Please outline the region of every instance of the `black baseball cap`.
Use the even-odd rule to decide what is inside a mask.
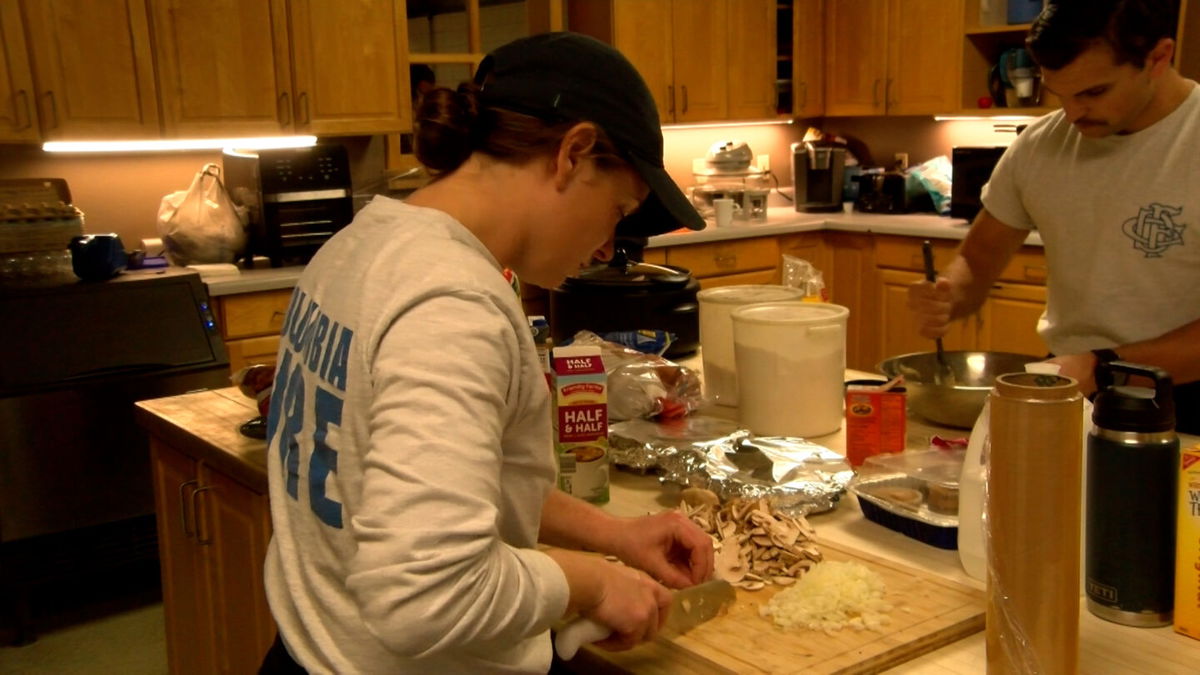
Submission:
[[[648,88],[632,64],[616,49],[591,37],[569,32],[553,32],[522,38],[495,49],[483,59],[475,77],[483,104],[543,118],[575,119],[597,123],[648,185],[651,193],[637,211],[618,223],[617,235],[648,237],[684,227],[699,231],[706,226],[703,219],[667,173],[663,161],[663,140],[656,105]]]

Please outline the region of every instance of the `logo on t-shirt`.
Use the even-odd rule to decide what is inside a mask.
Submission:
[[[1153,203],[1140,209],[1137,217],[1125,221],[1122,225],[1122,230],[1133,242],[1134,248],[1144,252],[1147,258],[1161,257],[1167,249],[1174,245],[1183,245],[1182,235],[1186,225],[1175,221],[1182,213],[1183,207],[1173,207],[1157,203]]]

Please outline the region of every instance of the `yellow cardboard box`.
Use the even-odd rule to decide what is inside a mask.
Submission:
[[[1177,528],[1174,616],[1174,627],[1177,632],[1200,640],[1200,445],[1181,451]]]

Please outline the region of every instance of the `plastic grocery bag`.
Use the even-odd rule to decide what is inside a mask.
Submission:
[[[220,179],[220,166],[209,162],[198,172],[187,190],[173,192],[163,198],[158,211],[157,230],[163,241],[165,255],[172,264],[179,265],[202,263],[233,263],[244,249],[246,240],[246,209],[235,204]]]

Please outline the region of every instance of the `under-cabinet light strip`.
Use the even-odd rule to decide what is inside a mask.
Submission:
[[[281,148],[306,147],[315,145],[317,140],[314,135],[296,136],[234,138],[147,140],[111,141],[69,141],[49,142],[43,143],[43,150],[47,152],[70,153],[125,153],[204,150],[230,148],[253,150]]]
[[[938,115],[933,117],[935,121],[975,121],[998,122],[1022,122],[1035,120],[1038,117],[1027,115],[1001,115],[991,116],[969,115]]]
[[[790,119],[766,119],[764,120],[750,120],[730,122],[703,123],[685,124],[669,124],[661,126],[664,130],[683,129],[716,128],[773,125],[790,125],[794,124],[794,120]]]

